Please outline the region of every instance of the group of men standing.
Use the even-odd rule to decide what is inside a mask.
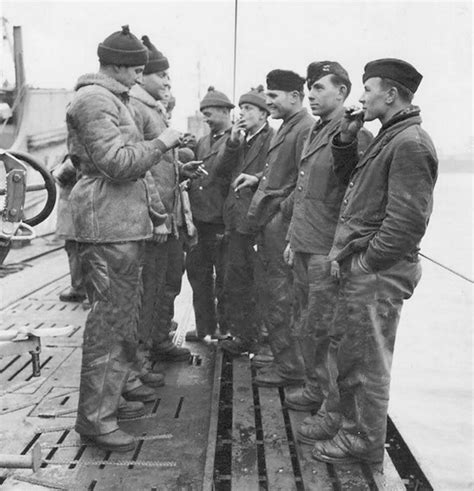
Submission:
[[[395,337],[403,300],[410,297],[421,275],[417,252],[432,209],[432,194],[437,175],[437,159],[433,144],[420,125],[419,109],[410,103],[422,77],[413,66],[399,59],[380,59],[366,64],[363,77],[362,114],[343,107],[351,89],[350,76],[340,64],[328,60],[309,64],[306,79],[289,70],[272,70],[266,77],[266,91],[260,86],[239,97],[240,117],[232,124],[231,111],[234,106],[227,96],[211,87],[199,105],[211,132],[192,146],[194,161],[184,163],[182,134],[170,128],[164,104],[169,90],[168,61],[144,35],[142,44],[125,26],[99,44],[100,73],[81,77],[67,115],[69,153],[80,177],[71,194],[75,233],[91,309],[86,323],[76,430],[85,438],[108,450],[125,451],[134,447],[134,439],[119,429],[117,419],[143,413],[143,403],[156,398],[156,388],[164,383],[163,375],[150,370],[144,359],[183,360],[190,352],[169,340],[174,300],[180,289],[186,239],[190,238],[189,211],[198,239],[186,252],[185,266],[193,291],[196,330],[187,333],[186,340],[199,342],[210,336],[220,340],[220,347],[234,357],[252,352],[256,385],[270,387],[301,386],[288,394],[285,403],[289,409],[313,412],[298,429],[298,440],[313,445],[313,457],[330,463],[380,462],[383,458],[391,366]],[[363,126],[363,122],[378,119],[383,124],[375,139]],[[313,117],[303,106],[305,81]],[[270,116],[282,122],[277,132],[267,123]],[[185,211],[188,196],[192,209]],[[188,190],[183,196],[183,180]]]

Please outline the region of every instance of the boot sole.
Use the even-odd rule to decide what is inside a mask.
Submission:
[[[280,383],[276,383],[264,382],[256,380],[255,383],[258,387],[262,387],[271,388],[279,387],[298,386],[302,386],[304,383],[304,381],[285,381]]]
[[[137,443],[133,442],[129,444],[119,445],[109,445],[97,443],[93,438],[86,437],[81,435],[81,441],[86,444],[95,446],[95,447],[114,452],[122,452],[124,453],[135,449]]]
[[[59,300],[63,302],[76,303],[80,303],[87,299],[85,298],[87,297],[63,297],[59,296]]]
[[[369,460],[357,457],[351,455],[347,455],[346,457],[339,458],[330,456],[313,451],[312,454],[312,458],[316,460],[328,463],[335,464],[357,464],[359,463],[371,465],[382,464],[384,460]]]
[[[160,383],[154,383],[144,382],[142,381],[143,384],[149,387],[154,388],[159,388],[165,386],[165,382],[164,381]]]
[[[252,366],[255,368],[259,369],[267,367],[271,365],[272,363],[272,361],[264,362],[258,362],[252,361]]]
[[[128,414],[118,412],[117,417],[118,420],[126,420],[138,418],[144,416],[146,412],[144,408],[142,411],[137,411],[134,413],[126,413]]]
[[[314,445],[316,442],[321,441],[333,439],[334,435],[329,436],[328,434],[325,438],[320,438],[318,439],[309,437],[299,432],[301,431],[297,431],[296,438],[298,442],[309,445]]]
[[[186,361],[191,357],[191,353],[181,355],[177,355],[175,356],[164,353],[157,353],[152,355],[152,360],[157,362],[160,361]]]
[[[318,403],[306,406],[298,405],[285,400],[284,405],[286,407],[289,409],[300,412],[305,412],[316,411],[320,409],[321,406],[322,405]]]
[[[151,394],[147,396],[133,396],[135,395],[127,396],[126,394],[122,394],[123,398],[128,401],[142,402],[144,403],[151,402],[155,402],[158,397],[158,393],[154,394]]]

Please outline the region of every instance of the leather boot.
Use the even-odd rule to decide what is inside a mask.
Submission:
[[[192,331],[188,331],[185,336],[185,340],[188,342],[204,342],[205,335],[202,336],[197,333],[197,330],[190,330]]]
[[[121,396],[117,415],[118,419],[124,420],[137,418],[145,415],[145,407],[143,403],[138,401],[127,401]]]
[[[274,357],[270,347],[267,342],[261,342],[259,347],[258,352],[252,359],[252,365],[256,368],[261,368],[265,367],[274,362]]]
[[[312,457],[317,460],[324,462],[335,464],[351,464],[356,463],[379,464],[383,462],[384,452],[384,448],[370,449],[367,441],[362,438],[355,435],[348,435],[343,440],[339,432],[333,439],[327,440],[315,441],[312,453]],[[350,448],[347,444],[347,441],[350,441]]]
[[[189,359],[191,355],[190,350],[186,348],[179,347],[174,344],[169,340],[168,340],[158,345],[154,345],[151,350],[151,356],[154,361],[185,361]]]
[[[145,385],[142,385],[122,394],[123,398],[129,401],[153,402],[157,399],[158,393],[152,388]]]
[[[147,371],[146,373],[139,375],[141,382],[145,385],[150,387],[155,388],[161,387],[165,385],[165,378],[164,374],[156,372]]]
[[[85,301],[86,297],[85,293],[78,291],[72,287],[71,287],[66,291],[62,292],[59,296],[59,300],[65,302],[80,302]]]
[[[284,404],[286,407],[295,411],[303,411],[301,412],[310,411],[318,411],[322,404],[322,400],[314,400],[309,397],[303,389],[287,394],[285,398]]]
[[[94,445],[105,450],[117,452],[127,452],[133,450],[136,444],[134,437],[126,433],[119,429],[113,431],[113,432],[101,435],[81,435],[81,440],[85,443]]]
[[[255,378],[255,382],[257,386],[262,387],[275,387],[296,386],[303,385],[304,381],[303,379],[289,379],[285,378],[278,374],[277,370],[267,370],[265,371],[260,371]]]
[[[297,440],[302,443],[313,445],[318,441],[324,440],[328,440],[332,439],[336,435],[337,431],[331,432],[327,430],[324,426],[316,422],[311,424],[307,424],[303,423],[297,430]]]
[[[232,355],[237,357],[242,355],[252,350],[252,343],[239,337],[235,337],[234,339],[225,339],[219,344],[222,349]]]

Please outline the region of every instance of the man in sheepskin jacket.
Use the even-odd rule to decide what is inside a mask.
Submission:
[[[124,388],[136,356],[138,308],[141,278],[142,242],[152,236],[152,221],[150,217],[150,194],[144,179],[145,173],[156,164],[161,164],[161,157],[169,149],[178,144],[180,135],[177,131],[169,129],[157,138],[145,142],[135,123],[129,104],[129,89],[140,79],[148,57],[146,49],[125,25],[122,30],[114,33],[97,46],[100,65],[99,73],[81,76],[77,84],[75,95],[67,111],[68,149],[72,162],[79,171],[80,177],[70,196],[75,232],[85,279],[85,284],[91,307],[85,326],[78,411],[76,430],[85,439],[105,449],[116,451],[127,451],[134,448],[134,438],[119,429],[117,422],[118,416],[127,416],[129,408],[120,395],[131,401],[142,401],[152,395],[154,390],[138,382],[136,388]]]

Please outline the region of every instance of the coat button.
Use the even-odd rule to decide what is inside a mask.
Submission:
[[[298,190],[301,191],[303,190],[303,187],[302,186],[298,186]]]
[[[353,187],[354,186],[354,182],[352,180],[349,184],[349,187]]]
[[[345,217],[341,216],[340,219],[340,220],[343,224],[345,221]]]
[[[300,174],[302,176],[304,176],[304,171],[301,171]]]
[[[263,175],[262,180],[266,180],[266,177],[264,176]]]
[[[203,190],[203,187],[201,186],[199,186],[199,190]]]
[[[343,203],[346,205],[348,204],[348,199],[344,199]]]

